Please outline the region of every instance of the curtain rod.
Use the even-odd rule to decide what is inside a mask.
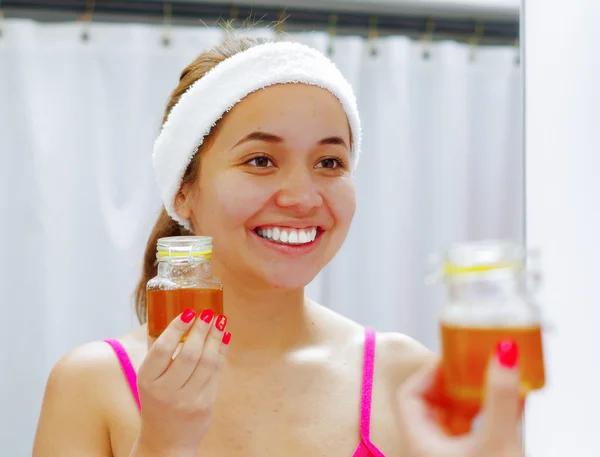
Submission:
[[[279,9],[265,6],[236,6],[214,3],[199,3],[182,0],[163,1],[158,0],[38,0],[0,0],[0,4],[4,10],[6,17],[33,17],[39,20],[51,20],[59,15],[70,14],[78,17],[87,13],[93,13],[94,20],[121,21],[132,20],[146,22],[162,21],[168,5],[169,17],[173,24],[200,24],[200,20],[213,23],[235,19],[234,25],[241,25],[245,19],[250,17],[264,25],[275,23],[284,18],[283,30],[329,30],[341,35],[346,34],[356,34],[368,36],[395,35],[421,36],[426,34],[434,39],[453,39],[486,43],[513,43],[519,38],[519,20],[498,20],[488,19],[476,20],[471,18],[426,16],[413,14],[374,14],[336,10],[308,10],[296,8]]]

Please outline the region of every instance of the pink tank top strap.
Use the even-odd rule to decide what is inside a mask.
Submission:
[[[363,452],[369,450],[363,455],[371,457],[385,457],[383,453],[371,442],[370,437],[371,413],[372,398],[374,375],[375,354],[376,344],[376,334],[375,330],[369,327],[365,327],[364,357],[363,362],[363,371],[361,401],[360,422],[360,432],[363,444],[365,448],[362,448]],[[355,455],[360,455],[361,447],[360,445]]]
[[[137,384],[137,375],[129,357],[125,349],[119,341],[115,339],[107,339],[104,341],[111,346],[115,353],[118,359],[133,396],[140,411],[141,411],[141,406]]]
[[[372,328],[371,328],[365,327],[364,357],[363,362],[363,373],[362,384],[361,403],[360,426],[361,436],[365,441],[369,441],[370,437],[370,425],[373,383],[376,334]]]

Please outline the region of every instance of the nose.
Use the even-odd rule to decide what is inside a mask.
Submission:
[[[295,209],[301,212],[307,212],[319,207],[323,204],[323,199],[318,187],[309,170],[303,170],[297,169],[283,177],[281,186],[276,199],[277,204],[282,207]]]

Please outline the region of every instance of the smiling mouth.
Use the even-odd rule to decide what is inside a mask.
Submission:
[[[296,229],[285,227],[271,227],[265,228],[257,227],[254,231],[261,237],[272,242],[285,245],[306,245],[315,241],[321,230],[317,227],[309,227],[302,229]]]

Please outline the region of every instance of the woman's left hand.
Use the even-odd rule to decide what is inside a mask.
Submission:
[[[439,362],[426,367],[405,382],[399,393],[399,412],[401,426],[406,435],[409,452],[408,457],[524,457],[520,433],[520,423],[523,405],[519,397],[519,373],[516,367],[508,367],[502,363],[503,357],[502,351],[516,351],[516,347],[508,348],[504,342],[498,345],[498,352],[489,365],[485,398],[483,406],[483,423],[475,430],[471,430],[471,421],[477,412],[471,411],[465,414],[458,413],[444,393],[444,380]]]

